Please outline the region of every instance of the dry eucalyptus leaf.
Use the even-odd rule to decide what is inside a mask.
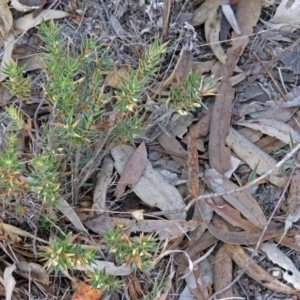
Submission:
[[[189,220],[191,221],[179,220],[170,221],[168,220],[141,220],[135,224],[132,229],[132,232],[140,231],[150,233],[158,234],[160,239],[163,240],[169,239],[167,240],[173,239],[195,229],[195,228],[202,223],[198,221]]]
[[[46,21],[54,19],[59,19],[64,18],[69,16],[70,14],[66,12],[58,10],[53,10],[49,9],[51,10],[42,10],[39,15],[35,18],[33,17],[33,13],[26,14],[26,15],[18,19],[14,22],[13,26],[16,32],[19,33],[25,32],[34,27],[38,25],[42,22],[42,20]]]
[[[106,155],[103,160],[101,167],[101,170],[98,175],[94,191],[93,200],[93,207],[94,209],[105,210],[107,209],[106,200],[106,196],[108,187],[110,183],[112,177],[114,166],[113,160],[111,156],[110,155]]]
[[[235,124],[247,127],[262,132],[262,133],[270,136],[275,137],[280,140],[287,144],[291,143],[290,142],[290,135],[296,143],[300,143],[300,134],[286,123],[272,119],[263,119],[261,118],[257,120],[238,121]]]
[[[74,210],[68,203],[65,199],[62,198],[58,200],[59,205],[58,210],[63,214],[69,219],[76,229],[82,232],[88,233],[87,231],[81,222],[81,221],[77,215]]]
[[[279,293],[292,294],[296,293],[298,291],[286,285],[273,277],[252,260],[249,265],[245,272],[253,279],[263,286],[271,290]],[[238,266],[242,269],[248,264],[250,257],[243,249],[240,245],[225,244],[226,250]]]
[[[118,36],[122,38],[126,36],[127,36],[127,32],[125,31],[116,17],[112,14],[110,18],[110,23],[116,34]]]
[[[79,263],[73,267],[76,270],[85,271],[83,272],[89,271],[94,272],[96,268],[98,271],[106,269],[105,270],[105,271],[107,275],[120,276],[126,276],[131,274],[133,270],[132,269],[129,264],[123,264],[120,266],[116,266],[114,263],[100,260],[95,260],[93,264],[89,265],[90,264],[84,265]]]
[[[287,199],[288,208],[289,212],[292,216],[295,216],[298,212],[300,208],[300,171],[296,169],[291,179],[290,188]]]
[[[273,168],[277,164],[276,160],[264,152],[238,132],[231,127],[229,135],[226,138],[226,143],[235,153],[241,160],[249,165],[252,170],[257,166],[257,174],[261,175],[266,172]],[[285,175],[279,174],[283,170],[277,169],[270,175],[266,179],[275,185],[283,188],[285,185],[287,180]]]
[[[232,260],[228,253],[227,253],[226,249],[223,244],[217,252],[214,259],[215,263],[213,264],[214,268],[214,288],[215,292],[221,290],[227,286],[231,283],[233,279],[232,277],[233,265]],[[235,298],[235,295],[231,286],[230,288],[226,290],[226,291],[219,294],[217,298],[219,299],[226,298]]]
[[[16,265],[17,269],[25,273],[28,277],[25,278],[32,278],[35,282],[40,283],[44,285],[49,285],[50,283],[48,272],[39,264],[33,263],[21,262],[17,262]]]
[[[152,168],[150,161],[147,161],[147,165],[140,179],[132,190],[143,202],[152,207],[157,207],[163,211],[175,210],[180,209],[184,210],[186,206],[180,194],[177,189],[167,182],[161,174]],[[112,149],[111,153],[115,161],[115,166],[119,174],[122,174],[129,159],[135,150],[132,146],[126,145],[122,145],[116,147]],[[167,217],[171,219],[185,219],[187,213],[183,212],[170,215],[166,214]]]
[[[124,170],[123,171],[116,187],[114,195],[115,195],[118,200],[121,197],[125,191],[126,186],[128,186],[132,189],[133,189],[139,180],[145,169],[147,164],[147,150],[144,142],[143,141],[130,158]]]
[[[219,40],[219,34],[220,32],[222,15],[218,13],[218,7],[216,7],[212,9],[208,15],[207,19],[205,22],[205,33],[206,41],[209,45],[211,49],[214,54],[223,65],[225,64],[227,56],[226,56],[225,52],[222,47]]]
[[[8,1],[4,0],[0,0],[0,33],[4,39],[6,37],[11,29],[13,24],[13,19],[10,8],[9,9]]]
[[[107,75],[104,83],[107,85],[117,89],[121,89],[123,84],[124,80],[128,78],[129,74],[130,67],[128,66],[123,66],[120,68],[118,70],[116,66],[114,66],[111,72]]]
[[[237,192],[235,192],[227,195],[225,194],[222,197],[235,208],[244,216],[250,221],[254,224],[260,228],[264,228],[266,224],[266,219],[262,210],[255,199],[245,190]],[[234,190],[238,188],[238,186],[225,177],[220,174],[214,169],[206,170],[205,176],[203,180],[214,192],[221,193],[226,193],[226,191],[230,191]]]
[[[246,231],[234,232],[225,231],[220,229],[216,227],[209,223],[207,226],[210,232],[221,241],[231,244],[238,244],[242,245],[247,244],[256,244],[259,240],[262,234],[262,230],[258,228]],[[284,224],[280,223],[279,224],[275,223],[271,223],[268,228],[268,229],[262,239],[264,241],[274,237],[281,236],[284,231]],[[215,216],[214,219],[215,221]]]
[[[209,159],[211,167],[215,169],[220,173],[225,173],[230,167],[230,161],[231,153],[230,148],[226,146],[225,139],[229,132],[231,125],[232,112],[235,90],[229,82],[229,79],[233,73],[242,49],[239,47],[228,54],[228,57],[222,71],[222,75],[221,84],[218,90],[213,110],[210,127],[209,148]]]
[[[15,286],[16,282],[13,276],[12,275],[13,271],[16,269],[16,265],[14,263],[13,265],[6,267],[4,271],[4,284],[6,295],[6,300],[11,300],[12,298],[13,290]]]
[[[210,203],[205,199],[203,199],[206,204],[214,211],[219,215],[224,218],[227,222],[236,227],[239,227],[245,230],[251,230],[255,228],[256,228],[256,226],[248,220],[244,218],[242,218],[240,212],[228,205],[217,206]]]
[[[277,246],[276,244],[270,242],[266,242],[261,245],[261,249],[265,252],[270,260],[275,264],[282,268],[283,279],[289,283],[293,285],[294,288],[299,290],[300,288],[300,273],[290,258],[285,255]]]
[[[31,55],[24,58],[18,59],[18,66],[20,67],[24,67],[24,71],[30,71],[38,69],[42,69],[46,66],[45,61],[46,54],[42,53],[38,53],[38,54]]]
[[[193,26],[197,26],[202,24],[207,20],[209,13],[213,10],[217,8],[222,4],[230,3],[229,2],[229,0],[211,0],[207,1],[204,1],[201,6],[194,11],[190,21]]]
[[[299,15],[300,13],[300,2],[296,0],[295,1],[287,0],[282,0],[278,7],[274,16],[270,21],[272,23],[281,25],[280,29],[286,31],[290,31],[293,26],[286,26],[289,25],[299,25],[300,23]]]
[[[183,166],[187,165],[186,164],[186,161],[187,153],[180,142],[176,139],[174,135],[167,131],[163,131],[157,138],[158,141],[163,148],[170,153],[173,159],[179,164]],[[171,154],[175,153],[174,154],[174,155]]]
[[[237,4],[236,11],[236,19],[241,31],[241,35],[237,35],[236,33],[232,32],[232,47],[227,50],[232,52],[232,49],[235,49],[240,46],[242,47],[242,54],[249,41],[249,37],[253,32],[253,28],[257,23],[261,14],[261,9],[262,5],[261,0],[250,0],[252,1],[244,0],[239,0]]]

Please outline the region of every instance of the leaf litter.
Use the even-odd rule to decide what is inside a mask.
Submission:
[[[256,32],[266,29],[266,24],[277,23],[276,28],[295,29],[299,9],[296,2],[282,0],[278,7],[273,6],[274,17],[270,19],[270,7],[262,5],[261,1],[237,0],[236,12],[232,11],[233,1],[205,0],[198,8],[191,6],[185,8],[191,15],[189,22],[181,26],[201,35],[196,26],[204,24],[206,46],[194,37],[181,43],[173,41],[183,29],[175,23],[180,12],[176,1],[166,1],[162,9],[152,1],[146,11],[149,20],[135,24],[135,16],[122,18],[129,10],[119,14],[113,11],[113,4],[107,1],[101,12],[100,23],[107,19],[111,31],[119,36],[109,46],[115,49],[122,62],[107,73],[104,85],[108,89],[120,90],[134,64],[133,52],[138,56],[141,50],[133,40],[138,37],[140,43],[139,31],[151,36],[151,30],[158,30],[160,35],[171,41],[173,60],[164,76],[157,76],[157,85],[149,88],[147,96],[150,100],[153,92],[168,98],[173,87],[180,87],[197,65],[206,63],[209,67],[202,68],[205,75],[220,75],[221,81],[215,95],[205,101],[205,107],[192,113],[186,122],[173,122],[171,117],[177,116],[175,111],[167,115],[156,103],[157,123],[149,121],[149,138],[132,146],[119,141],[118,145],[109,148],[100,165],[102,169],[95,178],[90,204],[91,210],[78,212],[78,205],[61,199],[58,209],[71,225],[74,232],[101,237],[107,228],[113,228],[119,221],[127,225],[128,235],[140,232],[151,233],[164,242],[159,259],[172,264],[172,268],[163,270],[168,273],[164,291],[155,299],[172,299],[171,292],[175,290],[183,296],[183,290],[171,279],[189,270],[185,278],[186,288],[195,299],[212,299],[213,293],[223,290],[234,280],[232,276],[238,267],[265,289],[261,291],[261,296],[272,291],[286,295],[299,294],[298,263],[289,259],[280,249],[281,245],[299,251],[299,245],[288,227],[284,228],[289,215],[296,217],[299,211],[298,195],[299,172],[296,166],[286,196],[286,210],[283,205],[276,215],[282,222],[271,221],[267,223],[270,214],[266,213],[266,207],[259,205],[256,199],[257,195],[252,195],[245,189],[235,192],[238,188],[236,177],[225,178],[224,173],[230,169],[230,159],[237,156],[241,161],[234,172],[240,176],[242,185],[248,183],[249,175],[241,172],[241,164],[246,165],[259,176],[271,170],[275,171],[258,184],[270,189],[286,187],[290,173],[288,168],[275,169],[278,163],[289,150],[291,144],[300,142],[300,131],[297,121],[290,125],[299,108],[297,80],[293,77],[293,82],[276,77],[275,66],[265,64],[279,84],[284,85],[287,91],[283,97],[277,95],[262,67],[257,76],[253,68],[256,59],[246,47],[252,47],[254,37],[267,44],[269,53],[263,60],[281,61],[297,75],[294,56],[298,53],[298,45],[281,57],[272,47],[290,47],[285,45],[269,44]],[[42,19],[51,20],[73,16],[69,11],[45,8],[37,13],[28,13],[19,1],[11,1],[15,9],[21,8],[20,18],[14,20],[7,2],[1,1],[0,6],[0,31],[3,50],[1,69],[12,60],[15,40],[40,24]],[[234,120],[240,91],[248,86],[256,75],[274,101],[266,112],[258,111],[258,120],[246,109],[241,120]],[[177,176],[185,179],[184,187],[174,187],[155,169],[155,160],[149,158],[153,153],[151,142],[156,145],[158,159],[176,161],[179,166]],[[289,286],[266,271],[266,262],[249,256],[244,245],[254,246],[263,241],[261,248],[267,255],[269,260],[280,267],[285,281],[293,285]],[[111,262],[96,260],[94,266],[116,276],[128,276],[133,272],[128,264],[118,266]],[[16,236],[44,243],[48,241],[9,224],[3,223],[0,228],[3,235]],[[87,284],[81,281],[72,299],[97,299],[100,295]],[[18,62],[26,67],[25,72],[43,68],[43,54],[33,54],[32,61]],[[6,267],[4,274],[13,285],[1,282],[9,291],[7,295],[14,292],[12,271]],[[232,25],[230,30],[223,29],[221,5],[230,11],[224,13]],[[95,23],[101,37],[109,44],[105,24],[102,28]],[[192,210],[186,211],[188,202],[205,195],[206,199],[197,201]],[[235,297],[231,286],[217,297]],[[132,52],[122,53],[124,46],[129,41],[133,45]],[[228,36],[229,42],[219,42],[222,29]],[[38,2],[29,9],[43,9],[44,1]],[[182,265],[173,271],[173,262],[167,259],[171,257]],[[79,264],[76,269],[86,272],[93,269]],[[11,99],[11,95],[0,100],[5,106]],[[88,20],[83,16],[80,22],[88,29]],[[133,212],[139,212],[138,221],[132,220]],[[196,145],[200,136],[203,143],[201,148]],[[298,217],[291,221],[290,226],[297,225]],[[157,264],[155,271],[162,272],[162,265]],[[77,4],[73,3],[70,7],[80,12]],[[144,1],[135,7],[141,12]],[[0,73],[0,80],[4,81],[7,77]],[[121,207],[118,218],[113,214]],[[244,296],[243,292],[236,288],[238,294]],[[216,57],[222,64],[214,63]],[[279,148],[283,152],[273,154]],[[217,197],[209,193],[219,193]],[[284,98],[289,100],[284,105]],[[76,17],[72,22],[76,25]],[[245,83],[251,73],[250,79]]]

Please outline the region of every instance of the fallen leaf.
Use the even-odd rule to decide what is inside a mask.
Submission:
[[[115,195],[118,200],[121,197],[125,191],[126,186],[128,186],[132,189],[133,189],[139,180],[145,169],[147,164],[147,151],[144,140],[135,151],[130,158],[127,163],[125,168],[121,174],[121,176],[116,187],[114,195]]]
[[[198,266],[194,268],[192,272],[188,274],[185,278],[186,283],[196,300],[206,300],[210,297],[208,291],[210,286],[205,281],[203,271],[200,265],[200,263]]]
[[[218,250],[214,258],[214,279],[213,283],[214,285],[214,291],[216,292],[221,290],[227,286],[232,282],[233,278],[232,279],[233,269],[233,265],[231,257],[228,254],[224,245],[222,245]],[[235,295],[231,286],[230,288],[223,292],[219,294],[218,295],[218,299],[229,298],[235,298]]]
[[[166,128],[171,133],[175,136],[180,138],[181,140],[186,133],[187,133],[189,126],[193,123],[194,119],[194,116],[191,114],[187,114],[183,115],[176,113],[174,113],[171,118],[171,119],[167,125]]]
[[[273,168],[277,163],[275,159],[274,159],[266,153],[253,144],[246,138],[238,132],[231,127],[229,134],[226,138],[226,143],[242,161],[249,165],[252,170],[258,165],[257,170],[257,174],[261,175],[266,172]],[[265,178],[275,185],[283,188],[286,183],[286,176],[279,175],[277,174],[284,172],[280,169],[276,169],[271,175]]]
[[[236,227],[240,227],[242,229],[246,230],[250,230],[256,228],[256,226],[252,223],[246,219],[242,218],[240,212],[228,205],[219,206],[211,204],[205,199],[203,199],[204,202],[211,207],[213,211],[214,211],[230,224]]]
[[[272,119],[263,119],[261,118],[257,120],[253,120],[241,121],[235,122],[235,124],[247,127],[262,132],[262,133],[270,136],[275,137],[280,140],[287,144],[291,143],[290,142],[290,135],[296,143],[300,143],[300,134],[286,123]]]
[[[289,25],[299,25],[300,23],[299,17],[300,9],[300,5],[299,1],[283,0],[282,0],[277,8],[276,12],[272,19],[269,21],[272,23],[281,25],[277,28],[286,31],[290,31],[293,26],[286,26]]]
[[[280,106],[285,102],[281,97],[278,101],[265,112],[262,114],[260,118],[265,119],[274,119],[278,121],[286,122],[290,120],[294,114],[296,112],[297,108],[292,109],[290,108],[284,108]],[[254,143],[258,141],[261,137],[263,135],[261,132],[255,131],[249,128],[244,128],[238,131],[251,142]],[[300,91],[300,87],[295,87],[293,91],[289,92],[286,96],[287,100],[291,100],[298,96]]]
[[[232,46],[228,49],[228,53],[229,52],[236,48],[241,47],[242,49],[240,55],[242,54],[249,41],[249,36],[253,35],[253,28],[257,23],[261,14],[262,0],[254,0],[250,1],[246,0],[239,0],[236,7],[236,11],[235,16],[236,16],[236,20],[240,28],[242,34],[238,35],[233,32],[232,35]]]
[[[12,233],[16,235],[29,238],[34,239],[47,244],[48,242],[29,233],[19,228],[9,224],[4,223],[0,223],[0,231],[2,231],[2,234],[10,234]]]
[[[229,79],[232,74],[237,62],[241,49],[242,48],[238,48],[230,53],[223,69],[222,74],[221,84],[216,97],[212,115],[211,123],[210,127],[209,148],[209,159],[211,167],[215,169],[222,174],[226,172],[230,167],[230,155],[231,157],[230,149],[226,146],[225,141],[230,129],[232,113],[234,95],[236,90],[230,86]]]
[[[186,166],[186,161],[187,153],[186,151],[181,144],[175,137],[174,135],[169,132],[165,130],[157,137],[157,139],[160,144],[165,150],[175,154],[175,155],[170,154],[174,160],[179,164],[182,166]]]
[[[275,292],[287,294],[296,294],[298,291],[286,285],[273,277],[252,260],[251,261],[248,267],[245,272],[253,279],[263,286]],[[242,269],[247,265],[250,259],[250,255],[246,254],[242,247],[238,245],[229,244],[225,244],[226,250],[238,266]]]
[[[220,193],[224,193],[223,198],[235,208],[250,221],[254,224],[260,228],[264,228],[266,224],[266,219],[263,212],[255,199],[245,190],[233,193],[226,195],[226,191],[231,191],[240,188],[224,176],[223,176],[213,169],[211,169],[206,171],[205,176],[202,180],[215,192]]]
[[[99,289],[92,288],[90,285],[82,281],[80,281],[72,297],[72,300],[98,300],[103,294],[103,292]]]
[[[141,232],[139,231],[150,233],[157,233],[161,240],[172,239],[185,234],[190,231],[194,230],[202,222],[192,220],[188,221],[182,220],[176,220],[172,221],[166,220],[141,220],[132,227],[131,232]]]
[[[154,169],[149,161],[147,161],[147,165],[142,176],[136,185],[132,190],[143,202],[152,207],[157,207],[163,211],[166,211],[180,209],[184,210],[186,206],[178,190],[166,181],[162,175]],[[115,166],[119,174],[121,174],[125,168],[127,162],[135,150],[132,146],[126,145],[122,145],[116,147],[111,150],[111,153],[115,161]],[[171,219],[185,219],[187,213],[183,212],[170,215],[166,214],[167,217]]]
[[[39,69],[43,69],[46,65],[45,63],[45,59],[46,55],[43,53],[40,53],[32,55],[19,59],[18,60],[18,66],[20,67],[24,67],[24,71],[30,71]]]
[[[111,13],[110,19],[109,21],[111,26],[115,32],[117,36],[121,37],[122,38],[126,37],[128,35],[126,31],[125,31],[116,17],[112,14]]]
[[[199,170],[198,154],[197,145],[196,128],[192,128],[191,130],[191,134],[189,137],[187,152],[187,159],[188,179],[186,187],[187,189],[187,195],[189,195],[195,198],[198,197],[199,193],[199,176],[198,178]]]
[[[113,172],[114,164],[112,157],[110,155],[106,155],[103,159],[101,167],[101,171],[99,172],[94,190],[93,199],[93,208],[96,209],[101,210],[105,210],[107,209],[106,198],[107,190],[111,181],[112,176]]]
[[[33,13],[26,14],[26,15],[18,19],[14,22],[13,26],[17,34],[28,31],[29,29],[34,27],[38,25],[42,22],[42,20],[46,21],[54,19],[59,19],[67,17],[71,14],[68,13],[63,11],[47,9],[48,10],[42,10],[39,15],[35,18],[33,17]]]
[[[81,221],[73,209],[64,198],[60,198],[58,202],[59,204],[58,210],[69,219],[76,229],[82,232],[88,233],[86,229],[81,222]]]
[[[241,35],[242,32],[237,21],[235,17],[235,15],[231,6],[232,5],[227,4],[223,4],[221,5],[224,16],[230,25],[232,29],[235,33],[237,35]]]
[[[294,288],[300,290],[300,273],[290,258],[285,255],[277,246],[276,244],[268,242],[262,244],[260,248],[266,253],[268,257],[271,261],[282,269],[283,279],[289,283],[293,285]]]
[[[294,250],[299,251],[300,251],[300,245],[296,243],[295,242],[293,237],[285,237],[287,236],[283,237],[281,236],[282,237],[277,237],[276,236],[275,241],[279,243],[280,241],[280,244]]]
[[[209,1],[204,1],[193,13],[190,21],[193,26],[197,26],[203,24],[207,19],[210,12],[216,8],[217,8],[222,4],[230,3],[229,2],[229,0],[211,0]]]
[[[291,179],[290,188],[287,198],[287,200],[288,210],[291,215],[294,216],[298,213],[300,206],[300,171],[296,169]]]
[[[196,136],[197,138],[202,137],[204,137],[208,135],[210,129],[211,117],[212,114],[211,113],[207,113],[209,114],[203,116],[196,124],[192,126],[192,128],[188,134],[184,137],[183,142],[187,144],[188,143],[188,139],[191,133],[191,130],[196,130]]]
[[[219,36],[220,32],[222,15],[218,12],[218,8],[216,5],[209,13],[206,21],[205,22],[205,35],[206,41],[209,45],[211,49],[214,54],[223,65],[225,65],[227,57],[221,45],[219,40]]]
[[[220,240],[226,243],[233,244],[238,244],[242,245],[247,244],[256,244],[259,240],[262,233],[262,230],[258,228],[247,231],[234,232],[230,232],[222,230],[217,228],[211,224],[207,224],[208,228],[211,233]],[[268,227],[268,229],[265,234],[262,238],[262,241],[268,240],[271,238],[276,237],[282,235],[282,234],[284,230],[284,224],[282,223],[271,223]]]
[[[12,298],[13,291],[15,286],[16,282],[13,276],[12,275],[13,271],[16,269],[16,265],[14,263],[13,265],[6,267],[4,271],[4,277],[3,275],[4,284],[6,295],[5,294],[6,298],[4,299],[8,300],[11,300]]]
[[[54,294],[53,293],[49,287],[50,283],[49,276],[48,272],[40,264],[23,262],[19,262],[15,264],[18,270],[18,274],[25,278],[32,280],[41,290],[50,295]]]
[[[128,78],[129,74],[130,67],[128,66],[123,66],[120,68],[118,69],[115,65],[113,68],[107,76],[106,76],[104,84],[112,87],[117,89],[121,89],[123,84],[124,80]]]
[[[105,271],[107,275],[120,276],[125,276],[130,275],[133,271],[129,264],[123,264],[120,266],[116,266],[114,263],[100,260],[95,260],[93,264],[89,265],[84,265],[80,264],[74,265],[74,269],[76,270],[83,271],[93,271],[96,269],[100,271],[101,270],[105,269]]]
[[[6,37],[11,29],[12,28],[13,20],[13,19],[10,8],[8,4],[8,1],[4,0],[0,0],[0,35],[2,35],[2,38],[6,38]],[[2,25],[3,23],[3,27],[2,29]]]

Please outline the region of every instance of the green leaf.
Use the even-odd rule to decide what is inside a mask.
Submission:
[[[237,174],[233,173],[233,174],[239,185],[241,188],[243,185],[243,181],[242,180]]]
[[[255,180],[257,173],[258,166],[260,161],[258,161],[258,162],[250,174],[248,180],[248,182],[251,182]]]

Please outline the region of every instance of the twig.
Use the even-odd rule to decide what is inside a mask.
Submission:
[[[242,88],[244,89],[245,88],[255,81],[258,77],[260,73],[261,73],[263,69],[271,67],[278,59],[290,51],[292,51],[294,47],[298,45],[300,42],[300,38],[299,38],[294,42],[282,52],[278,55],[272,59],[267,63],[263,65],[259,71],[254,75],[244,84]]]
[[[284,101],[286,102],[288,101],[285,94],[284,94],[282,90],[276,81],[271,73],[268,69],[263,63],[254,51],[248,46],[247,47],[247,48],[253,55],[262,66],[262,67],[266,72],[274,84],[277,90],[280,94]]]
[[[185,208],[174,210],[169,211],[155,212],[151,213],[151,215],[155,215],[174,214],[186,211],[188,211],[192,205],[194,205],[196,201],[207,198],[211,197],[212,198],[216,197],[220,197],[234,193],[243,191],[256,184],[263,180],[277,169],[279,168],[295,154],[300,148],[300,142],[292,151],[285,155],[285,157],[280,161],[271,169],[267,172],[263,174],[251,182],[242,187],[224,192],[217,193],[213,193],[199,196],[198,198],[191,201],[189,203]]]
[[[287,183],[274,209],[265,226],[260,236],[255,248],[250,257],[247,263],[239,273],[239,274],[229,285],[222,289],[214,293],[208,300],[212,300],[219,294],[225,291],[229,288],[233,286],[236,282],[240,280],[244,273],[245,273],[257,251],[262,241],[263,237],[266,232],[268,227],[276,212],[279,208],[285,194],[288,188],[293,174],[291,174]]]

